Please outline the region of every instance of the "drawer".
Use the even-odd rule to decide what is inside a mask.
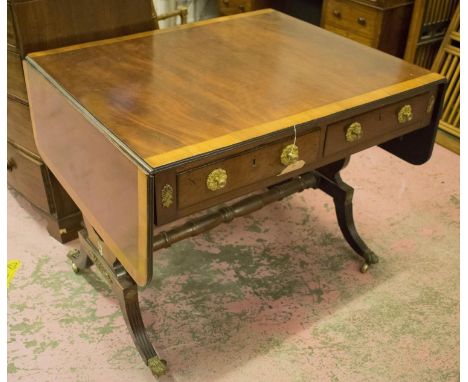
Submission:
[[[259,183],[266,179],[299,170],[303,165],[312,163],[318,158],[320,142],[320,130],[318,129],[297,137],[296,144],[299,149],[299,160],[296,164],[288,166],[282,164],[281,157],[284,148],[294,142],[292,137],[261,146],[255,149],[197,168],[177,174],[178,208],[182,209],[241,188],[250,185]],[[226,177],[224,186],[218,179]]]
[[[32,157],[8,143],[7,146],[7,155],[8,165],[7,178],[8,184],[21,194],[35,206],[48,213],[52,212],[49,206],[46,186],[47,182],[47,172],[45,165],[40,161]]]
[[[364,145],[368,142],[373,140],[372,144],[382,143],[386,140],[385,136],[391,135],[392,132],[397,132],[401,135],[405,129],[410,131],[427,126],[431,121],[435,97],[435,92],[428,92],[376,110],[354,116],[336,123],[330,124],[326,130],[326,137],[324,154],[325,156],[348,149],[352,149],[356,146]],[[381,135],[383,140],[380,142],[374,142]],[[411,119],[406,117],[411,113]]]
[[[11,7],[8,3],[7,8],[7,44],[13,47],[16,47],[16,37],[14,27],[13,19],[12,14]]]
[[[344,30],[356,35],[364,36],[373,39],[379,36],[382,17],[382,11],[347,0],[328,0],[323,14],[324,20],[323,24],[327,30],[329,26]]]
[[[22,66],[22,62],[20,58],[19,54],[11,51],[7,51],[7,89],[8,93],[26,102],[28,101],[26,88],[24,76]]]
[[[378,47],[378,43],[377,39],[372,38],[353,33],[343,29],[337,28],[333,26],[329,25],[327,25],[326,29],[332,32],[350,39],[368,46],[376,48]]]
[[[252,0],[218,0],[219,11],[223,15],[228,15],[246,12],[253,10],[253,5]]]
[[[29,106],[13,99],[7,98],[7,135],[8,139],[34,153],[38,154],[34,139],[30,115]]]

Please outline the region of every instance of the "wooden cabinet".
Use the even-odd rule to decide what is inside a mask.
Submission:
[[[221,15],[230,15],[245,12],[247,12],[268,7],[268,0],[218,0],[218,5],[219,11]]]
[[[146,31],[157,28],[157,20],[151,0],[38,0],[34,1],[20,0],[7,0],[7,51],[8,133],[7,164],[8,172],[7,179],[9,185],[25,197],[44,214],[48,221],[48,232],[62,243],[77,237],[77,233],[81,228],[81,212],[42,160],[36,146],[33,133],[28,98],[22,65],[22,61],[29,52],[57,48],[63,46]]]
[[[23,196],[44,214],[48,222],[47,228],[51,236],[62,242],[66,242],[77,237],[77,233],[81,226],[82,217],[78,208],[44,163],[39,155],[34,139],[30,114],[28,98],[25,83],[19,46],[19,40],[16,33],[16,26],[12,4],[8,1],[7,8],[8,21],[7,36],[7,121],[8,125],[7,132],[8,143],[7,148],[7,181],[9,185]]]
[[[324,0],[322,11],[322,26],[326,29],[356,41],[399,57],[403,56],[405,49],[413,5],[413,1],[403,0]]]

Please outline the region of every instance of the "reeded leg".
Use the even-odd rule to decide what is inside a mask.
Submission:
[[[137,285],[120,264],[115,269],[118,281],[118,283],[112,283],[112,287],[115,294],[118,298],[121,309],[133,340],[141,356],[154,375],[159,376],[165,374],[167,367],[166,361],[159,358],[148,337],[142,319],[139,305]]]
[[[357,254],[364,258],[364,263],[361,268],[361,272],[365,273],[370,265],[378,262],[378,258],[376,254],[368,248],[357,232],[353,217],[353,210],[352,201],[354,189],[341,180],[339,173],[346,165],[349,159],[347,158],[321,168],[317,170],[322,176],[319,186],[320,189],[333,197],[338,223],[343,235],[349,244]]]
[[[79,236],[82,248],[78,255],[71,255],[74,265],[78,260],[81,265],[85,260],[90,262],[88,266],[93,262],[109,284],[110,284],[119,302],[126,323],[135,345],[141,356],[154,375],[159,376],[164,375],[167,369],[166,361],[160,359],[150,341],[143,323],[138,298],[138,289],[136,284],[121,264],[117,262],[111,267],[89,239],[85,230],[79,232]],[[80,271],[80,265],[75,265]]]

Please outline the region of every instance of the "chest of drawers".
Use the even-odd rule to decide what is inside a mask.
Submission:
[[[8,184],[24,196],[43,213],[47,220],[49,233],[58,240],[64,242],[76,238],[81,227],[82,217],[79,209],[44,163],[35,144],[31,122],[28,96],[23,73],[22,60],[28,53],[39,50],[55,48],[66,45],[151,30],[157,27],[157,23],[152,5],[151,0],[140,0],[131,2],[124,0],[106,0],[97,2],[93,0],[8,0],[7,5],[7,57],[8,79],[7,83],[8,129]]]
[[[326,29],[356,41],[399,57],[403,57],[407,38],[413,5],[413,0],[324,0],[322,10],[322,26]]]
[[[218,0],[218,9],[221,15],[231,15],[239,13],[248,12],[268,7],[268,0]]]
[[[7,179],[9,186],[16,190],[41,211],[47,222],[47,229],[52,236],[63,243],[77,237],[77,233],[81,228],[82,217],[78,208],[44,163],[38,152],[34,139],[29,107],[29,103],[22,66],[21,51],[21,39],[16,32],[18,28],[15,10],[17,3],[8,1],[7,6],[7,135],[8,142],[7,147]]]
[[[262,10],[165,30],[31,54],[24,63],[37,145],[42,157],[82,210],[87,228],[81,232],[82,252],[70,255],[75,270],[83,270],[92,263],[102,272],[118,296],[133,339],[144,360],[154,373],[161,374],[166,368],[149,341],[140,316],[137,286],[145,287],[152,278],[154,253],[178,241],[205,231],[307,188],[318,188],[333,197],[339,225],[346,240],[364,260],[362,270],[377,262],[377,257],[357,234],[352,215],[352,188],[341,180],[339,173],[353,153],[377,145],[409,163],[422,165],[431,155],[445,87],[444,77],[272,10]]]

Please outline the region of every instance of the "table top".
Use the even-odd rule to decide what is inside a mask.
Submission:
[[[434,80],[434,75],[424,69],[273,10],[268,9],[239,15],[215,19],[164,30],[156,31],[31,54],[27,60],[58,87],[76,105],[128,152],[154,169],[306,122],[419,86]]]

